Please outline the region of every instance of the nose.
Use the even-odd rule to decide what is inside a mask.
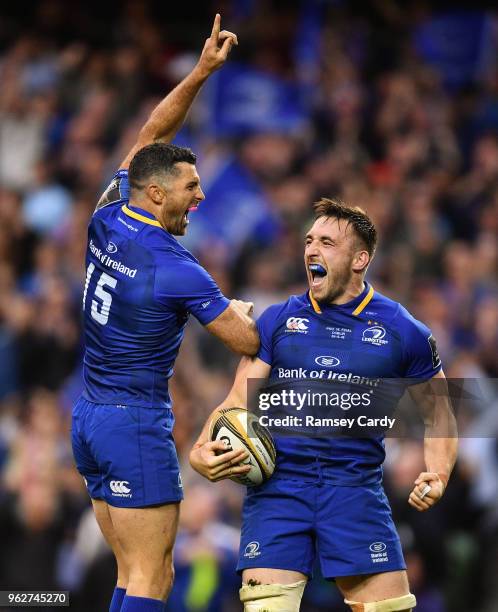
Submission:
[[[305,255],[308,257],[318,256],[319,255],[319,251],[316,241],[311,241],[313,242],[308,243],[305,248]]]
[[[196,198],[199,202],[205,199],[205,195],[201,188],[202,187],[199,187],[196,194]]]

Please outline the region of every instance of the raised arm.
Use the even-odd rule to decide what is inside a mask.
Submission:
[[[415,482],[415,486],[410,494],[408,503],[420,511],[425,511],[436,503],[443,495],[456,460],[458,444],[456,423],[450,402],[446,379],[442,370],[428,381],[409,388],[410,394],[423,413],[425,426],[424,445],[424,452],[426,471],[421,473]]]
[[[222,66],[226,60],[233,44],[238,45],[237,37],[234,33],[224,30],[220,32],[221,15],[216,14],[211,34],[207,39],[198,62],[190,74],[165,97],[156,107],[140,131],[136,142],[120,165],[120,169],[127,169],[133,157],[138,150],[147,145],[157,141],[170,142],[174,137],[182,125],[189,110],[200,88],[210,75]]]
[[[221,409],[234,407],[247,408],[247,379],[268,379],[272,367],[258,358],[243,357],[238,367],[232,388],[226,398],[209,416],[189,456],[191,467],[210,481],[217,481],[234,475],[247,473],[251,467],[247,465],[238,465],[249,455],[245,450],[239,450],[224,452],[224,445],[221,441],[209,442],[209,428],[212,420]]]

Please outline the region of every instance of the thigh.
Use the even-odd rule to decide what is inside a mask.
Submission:
[[[115,531],[111,518],[108,504],[103,500],[92,499],[92,503],[96,519],[100,529],[106,541],[113,551],[116,556],[122,552]]]
[[[332,578],[389,572],[394,572],[406,569],[399,538],[393,522],[390,507],[381,485],[358,487],[329,486],[323,486],[317,516],[317,549],[324,578]]]
[[[266,569],[285,570],[311,576],[314,557],[314,536],[313,532],[314,512],[314,485],[304,485],[296,481],[272,480],[248,492],[244,503],[239,560],[237,570],[241,573],[250,569]]]
[[[156,566],[164,562],[171,554],[177,531],[179,512],[179,503],[142,508],[123,508],[109,506],[109,511],[114,531],[125,556],[130,565],[138,560],[141,566],[148,565]]]
[[[409,594],[409,586],[406,571],[394,571],[376,574],[344,577],[336,578],[336,583],[344,598],[352,601],[365,602],[370,602],[399,597]]]
[[[88,432],[87,437],[91,452],[100,470],[102,485],[102,496],[111,507],[135,508],[179,502],[183,497],[179,466],[174,442],[172,434],[173,420],[172,414],[168,411],[117,405],[96,405],[93,420],[87,426]]]

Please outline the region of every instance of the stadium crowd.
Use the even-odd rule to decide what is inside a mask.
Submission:
[[[0,465],[0,589],[70,589],[74,610],[104,610],[112,592],[115,569],[91,514],[84,484],[73,466],[69,435],[71,404],[81,390],[82,343],[80,318],[87,224],[98,199],[133,141],[136,130],[155,102],[188,71],[217,9],[240,40],[232,61],[284,88],[290,84],[300,92],[299,109],[276,109],[293,116],[287,121],[228,127],[209,84],[197,102],[178,141],[194,148],[207,198],[191,221],[187,243],[228,296],[254,301],[256,312],[305,288],[303,237],[311,216],[311,203],[321,196],[337,196],[363,207],[377,224],[381,243],[368,276],[374,287],[404,304],[435,333],[447,378],[478,379],[483,396],[461,422],[460,458],[444,499],[428,514],[419,514],[405,503],[414,479],[423,468],[422,446],[414,440],[387,440],[386,487],[405,550],[411,584],[422,612],[489,612],[498,609],[498,456],[496,402],[498,319],[497,281],[498,181],[498,13],[481,13],[491,51],[467,74],[449,75],[423,51],[424,28],[435,16],[433,3],[386,1],[359,5],[345,2],[205,2],[193,19],[185,7],[133,1],[90,4],[57,0],[3,5],[0,32]],[[175,612],[228,612],[239,609],[235,565],[243,488],[227,481],[215,485],[199,481],[187,466],[186,455],[207,414],[225,396],[236,364],[234,357],[195,323],[190,323],[171,384],[176,419],[175,438],[184,463],[185,496],[176,553],[176,584],[168,608]],[[319,569],[302,603],[304,612],[345,610],[336,588],[319,578]],[[247,104],[248,113],[265,99],[255,94],[232,104]],[[221,97],[231,83],[220,74]]]

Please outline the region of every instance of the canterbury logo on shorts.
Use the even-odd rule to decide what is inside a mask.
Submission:
[[[129,486],[129,481],[118,481],[114,480],[110,482],[110,487],[113,496],[126,497],[131,497],[131,489]]]

